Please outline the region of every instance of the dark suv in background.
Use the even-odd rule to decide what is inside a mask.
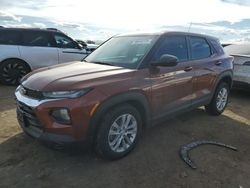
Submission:
[[[51,141],[57,144],[63,144],[84,141],[89,141],[100,155],[109,159],[118,159],[129,153],[135,146],[138,141],[142,128],[149,127],[160,122],[170,116],[204,105],[208,114],[217,115],[222,113],[227,106],[229,92],[232,85],[233,67],[233,58],[225,54],[217,38],[204,35],[178,32],[167,32],[165,33],[137,34],[121,35],[113,37],[102,45],[91,54],[85,58],[84,62],[78,62],[46,68],[34,72],[25,77],[16,91],[18,120],[25,133],[44,141]]]

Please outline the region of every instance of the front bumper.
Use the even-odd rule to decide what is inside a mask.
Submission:
[[[33,138],[37,139],[44,142],[53,143],[57,145],[65,145],[72,144],[77,142],[77,140],[70,136],[66,135],[60,135],[46,132],[44,128],[34,114],[28,113],[23,110],[25,105],[27,109],[28,106],[18,101],[17,102],[17,118],[18,122],[22,129],[25,133]]]
[[[88,144],[92,142],[88,135],[88,130],[89,122],[91,117],[90,112],[94,105],[92,101],[88,100],[84,97],[75,99],[52,99],[40,100],[31,98],[19,92],[18,88],[15,93],[17,106],[17,115],[18,121],[23,131],[32,137],[42,141],[48,142],[52,142],[58,144],[84,143]],[[65,107],[70,110],[72,122],[70,125],[61,124],[54,119],[50,114],[51,109],[57,108],[61,108]]]

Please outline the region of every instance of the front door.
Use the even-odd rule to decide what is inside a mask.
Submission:
[[[86,50],[84,49],[80,49],[76,42],[70,38],[60,34],[56,34],[55,33],[54,38],[57,44],[59,53],[59,63],[63,63],[73,61],[79,61],[83,59],[87,54]]]
[[[177,111],[183,110],[191,106],[192,96],[192,92],[194,71],[192,69],[192,62],[188,61],[189,57],[188,53],[187,40],[185,36],[166,36],[163,40],[160,46],[156,51],[152,58],[152,62],[158,60],[164,54],[168,54],[176,56],[179,60],[179,62],[176,66],[170,67],[156,67],[150,68],[152,84],[152,99],[153,118],[160,118],[168,114],[173,113]]]

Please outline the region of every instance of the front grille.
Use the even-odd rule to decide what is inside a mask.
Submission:
[[[29,126],[35,127],[41,129],[42,129],[42,125],[40,121],[38,119],[32,108],[19,101],[17,101],[17,111],[18,119],[21,124],[26,127],[31,127]]]
[[[25,94],[24,95],[28,96],[28,97],[36,99],[40,99],[40,100],[44,98],[44,97],[41,91],[32,90],[27,88],[23,88],[25,89]]]

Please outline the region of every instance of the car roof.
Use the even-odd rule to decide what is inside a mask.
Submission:
[[[216,40],[218,40],[218,38],[208,35],[196,33],[187,32],[175,31],[162,31],[158,32],[138,32],[128,33],[117,35],[116,36],[116,37],[131,36],[148,36],[153,35],[157,36],[166,35],[177,35],[194,36],[199,37],[210,38]]]
[[[52,32],[59,33],[63,33],[63,32],[54,28],[43,28],[45,29],[39,28],[13,28],[15,27],[11,28],[0,27],[0,30],[15,31],[31,31],[40,32],[38,31],[42,32],[40,31],[45,32]]]

